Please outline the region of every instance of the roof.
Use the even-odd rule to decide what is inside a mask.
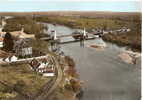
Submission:
[[[21,33],[20,31],[13,31],[15,32],[10,32],[11,35],[16,37],[22,34]]]
[[[15,32],[10,32],[11,35],[17,37],[19,36],[19,38],[32,38],[36,37],[32,34],[28,34],[24,32],[20,31],[13,31]]]
[[[28,34],[21,31],[14,31],[9,33],[11,34],[11,35],[15,37],[24,38],[34,38],[35,37],[34,34]],[[6,34],[6,32],[0,32],[0,34]]]
[[[0,36],[2,34],[6,34],[6,32],[0,32]]]
[[[31,65],[33,68],[37,68],[41,65],[40,64],[35,58],[33,61],[32,59]]]
[[[8,57],[10,54],[7,53],[7,52],[0,50],[0,58]]]

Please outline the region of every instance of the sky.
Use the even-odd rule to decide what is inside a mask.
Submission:
[[[139,12],[140,10],[140,1],[138,0],[0,0],[0,12],[25,12],[42,11],[105,11],[122,12]]]

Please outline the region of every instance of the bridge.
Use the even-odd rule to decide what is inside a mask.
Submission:
[[[60,45],[61,44],[71,43],[78,42],[81,40],[79,39],[74,39],[69,41],[63,42],[59,41],[62,39],[60,38],[71,37],[76,37],[74,36],[81,37],[82,35],[86,38],[83,40],[92,40],[96,38],[95,36],[99,36],[103,34],[101,33],[97,34],[93,35],[94,34],[84,32],[83,34],[70,34],[57,36],[55,32],[54,36],[52,36],[40,38],[40,40],[47,41],[53,40],[54,41],[58,41]]]

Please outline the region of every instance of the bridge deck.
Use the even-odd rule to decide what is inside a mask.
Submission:
[[[65,37],[78,36],[80,36],[80,34],[70,34],[66,35],[61,35],[56,37],[59,38],[59,39]],[[43,40],[50,40],[52,38],[50,37],[44,37],[39,39]]]
[[[61,35],[56,37],[59,39],[60,39],[64,37],[71,37],[76,36],[80,36],[82,34],[70,34],[66,35]],[[88,35],[89,37],[85,40],[95,39],[94,35],[89,33]],[[40,38],[40,40],[46,40],[44,41],[52,40],[51,37],[42,37],[44,38]],[[72,40],[74,41],[69,41],[72,42],[78,42],[80,40]],[[61,42],[61,44],[62,44],[62,43]]]
[[[58,44],[66,44],[71,43],[80,42],[80,40],[72,40],[70,41],[61,42]],[[94,37],[90,37],[86,39],[84,40],[92,40],[96,38]]]

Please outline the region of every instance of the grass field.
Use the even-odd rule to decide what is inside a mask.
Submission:
[[[43,85],[50,80],[50,78],[46,78],[42,77],[43,76],[38,73],[34,72],[30,69],[30,68],[28,64],[24,64],[20,65],[2,66],[4,67],[0,66],[0,81],[4,82],[10,86],[11,88],[8,87],[3,85],[4,84],[0,84],[0,93],[1,93],[0,98],[2,98],[1,96],[6,95],[4,94],[8,94],[6,93],[12,94],[16,88],[17,90],[23,92],[21,93],[32,95],[38,92]],[[3,92],[3,95],[2,94]]]
[[[29,68],[29,64],[23,64],[21,65],[15,65],[1,66],[0,64],[0,81],[4,82],[10,86],[10,89],[9,87],[4,85],[0,83],[0,100],[6,100],[14,97],[19,94],[14,91],[16,89],[17,89],[23,93],[24,94],[33,95],[37,93],[43,86],[44,85],[52,78],[46,78],[44,77],[40,74],[32,71],[30,67]],[[49,53],[48,48],[48,46],[46,42],[38,40],[32,40],[30,44],[33,48],[33,50],[38,51],[35,56],[38,55],[39,52],[42,52],[46,54]],[[0,53],[2,52],[1,50]]]

